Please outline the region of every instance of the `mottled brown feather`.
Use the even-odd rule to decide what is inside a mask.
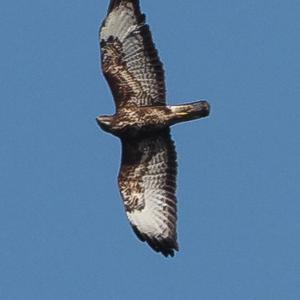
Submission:
[[[163,66],[159,58],[153,42],[149,26],[145,24],[145,17],[141,13],[138,1],[120,0],[111,1],[106,18],[101,26],[100,35],[100,40],[102,69],[105,77],[111,89],[115,102],[117,110],[127,106],[140,106],[161,105],[165,105],[165,86]]]
[[[154,250],[163,253],[165,256],[174,254],[174,250],[178,250],[176,228],[177,215],[176,200],[175,192],[176,188],[176,176],[177,170],[176,153],[173,141],[171,139],[169,129],[165,129],[159,132],[135,139],[122,139],[122,161],[119,176],[119,185],[121,194],[124,201],[125,209],[128,217],[135,232],[140,239],[147,242]]]

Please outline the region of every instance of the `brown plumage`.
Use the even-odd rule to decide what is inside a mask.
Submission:
[[[126,212],[134,231],[141,240],[147,242],[155,251],[160,252],[165,256],[174,255],[174,250],[178,250],[176,227],[177,215],[176,198],[175,193],[177,168],[175,147],[170,135],[170,125],[207,116],[209,112],[209,105],[205,100],[187,104],[171,106],[166,106],[164,71],[153,42],[149,26],[145,24],[145,16],[140,12],[139,0],[111,0],[106,17],[100,29],[100,38],[102,69],[113,95],[116,107],[116,113],[112,116],[99,116],[96,120],[102,129],[119,137],[122,144],[122,158],[118,181]]]

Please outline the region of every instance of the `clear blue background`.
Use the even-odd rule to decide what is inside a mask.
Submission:
[[[95,121],[95,116],[114,112],[111,94],[99,70],[98,27],[106,12],[108,1],[101,0],[79,1],[14,1],[2,0],[0,6],[0,33],[1,37],[0,82],[0,298],[4,300],[150,299],[300,299],[300,138],[300,4],[298,0],[225,1],[221,0],[161,1],[144,0],[141,5],[151,26],[158,49],[166,70],[169,104],[205,98],[211,102],[212,110],[210,118],[176,126],[172,131],[177,146],[179,166],[178,189],[180,252],[173,258],[165,258],[138,241],[128,224],[116,184],[121,148],[117,139],[99,130]]]

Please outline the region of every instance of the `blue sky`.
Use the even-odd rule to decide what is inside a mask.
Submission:
[[[173,127],[173,135],[178,151],[179,173],[178,178],[179,234],[180,252],[173,258],[166,259],[138,241],[128,224],[117,189],[116,178],[119,166],[120,146],[117,139],[99,130],[95,121],[95,116],[114,112],[111,94],[99,70],[98,27],[105,14],[108,2],[103,0],[77,1],[14,1],[2,0],[0,6],[0,33],[2,38],[0,65],[0,134],[0,298],[8,300],[41,299],[45,300],[137,299],[300,299],[300,186],[299,182],[300,158],[300,39],[300,1],[232,1],[209,0],[173,1],[142,1],[142,8],[152,29],[155,41],[166,70],[169,104],[208,98],[213,110],[209,118]]]

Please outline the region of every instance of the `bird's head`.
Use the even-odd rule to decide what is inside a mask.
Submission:
[[[98,116],[96,119],[96,120],[98,124],[104,131],[111,132],[112,123],[113,117],[111,116]]]

